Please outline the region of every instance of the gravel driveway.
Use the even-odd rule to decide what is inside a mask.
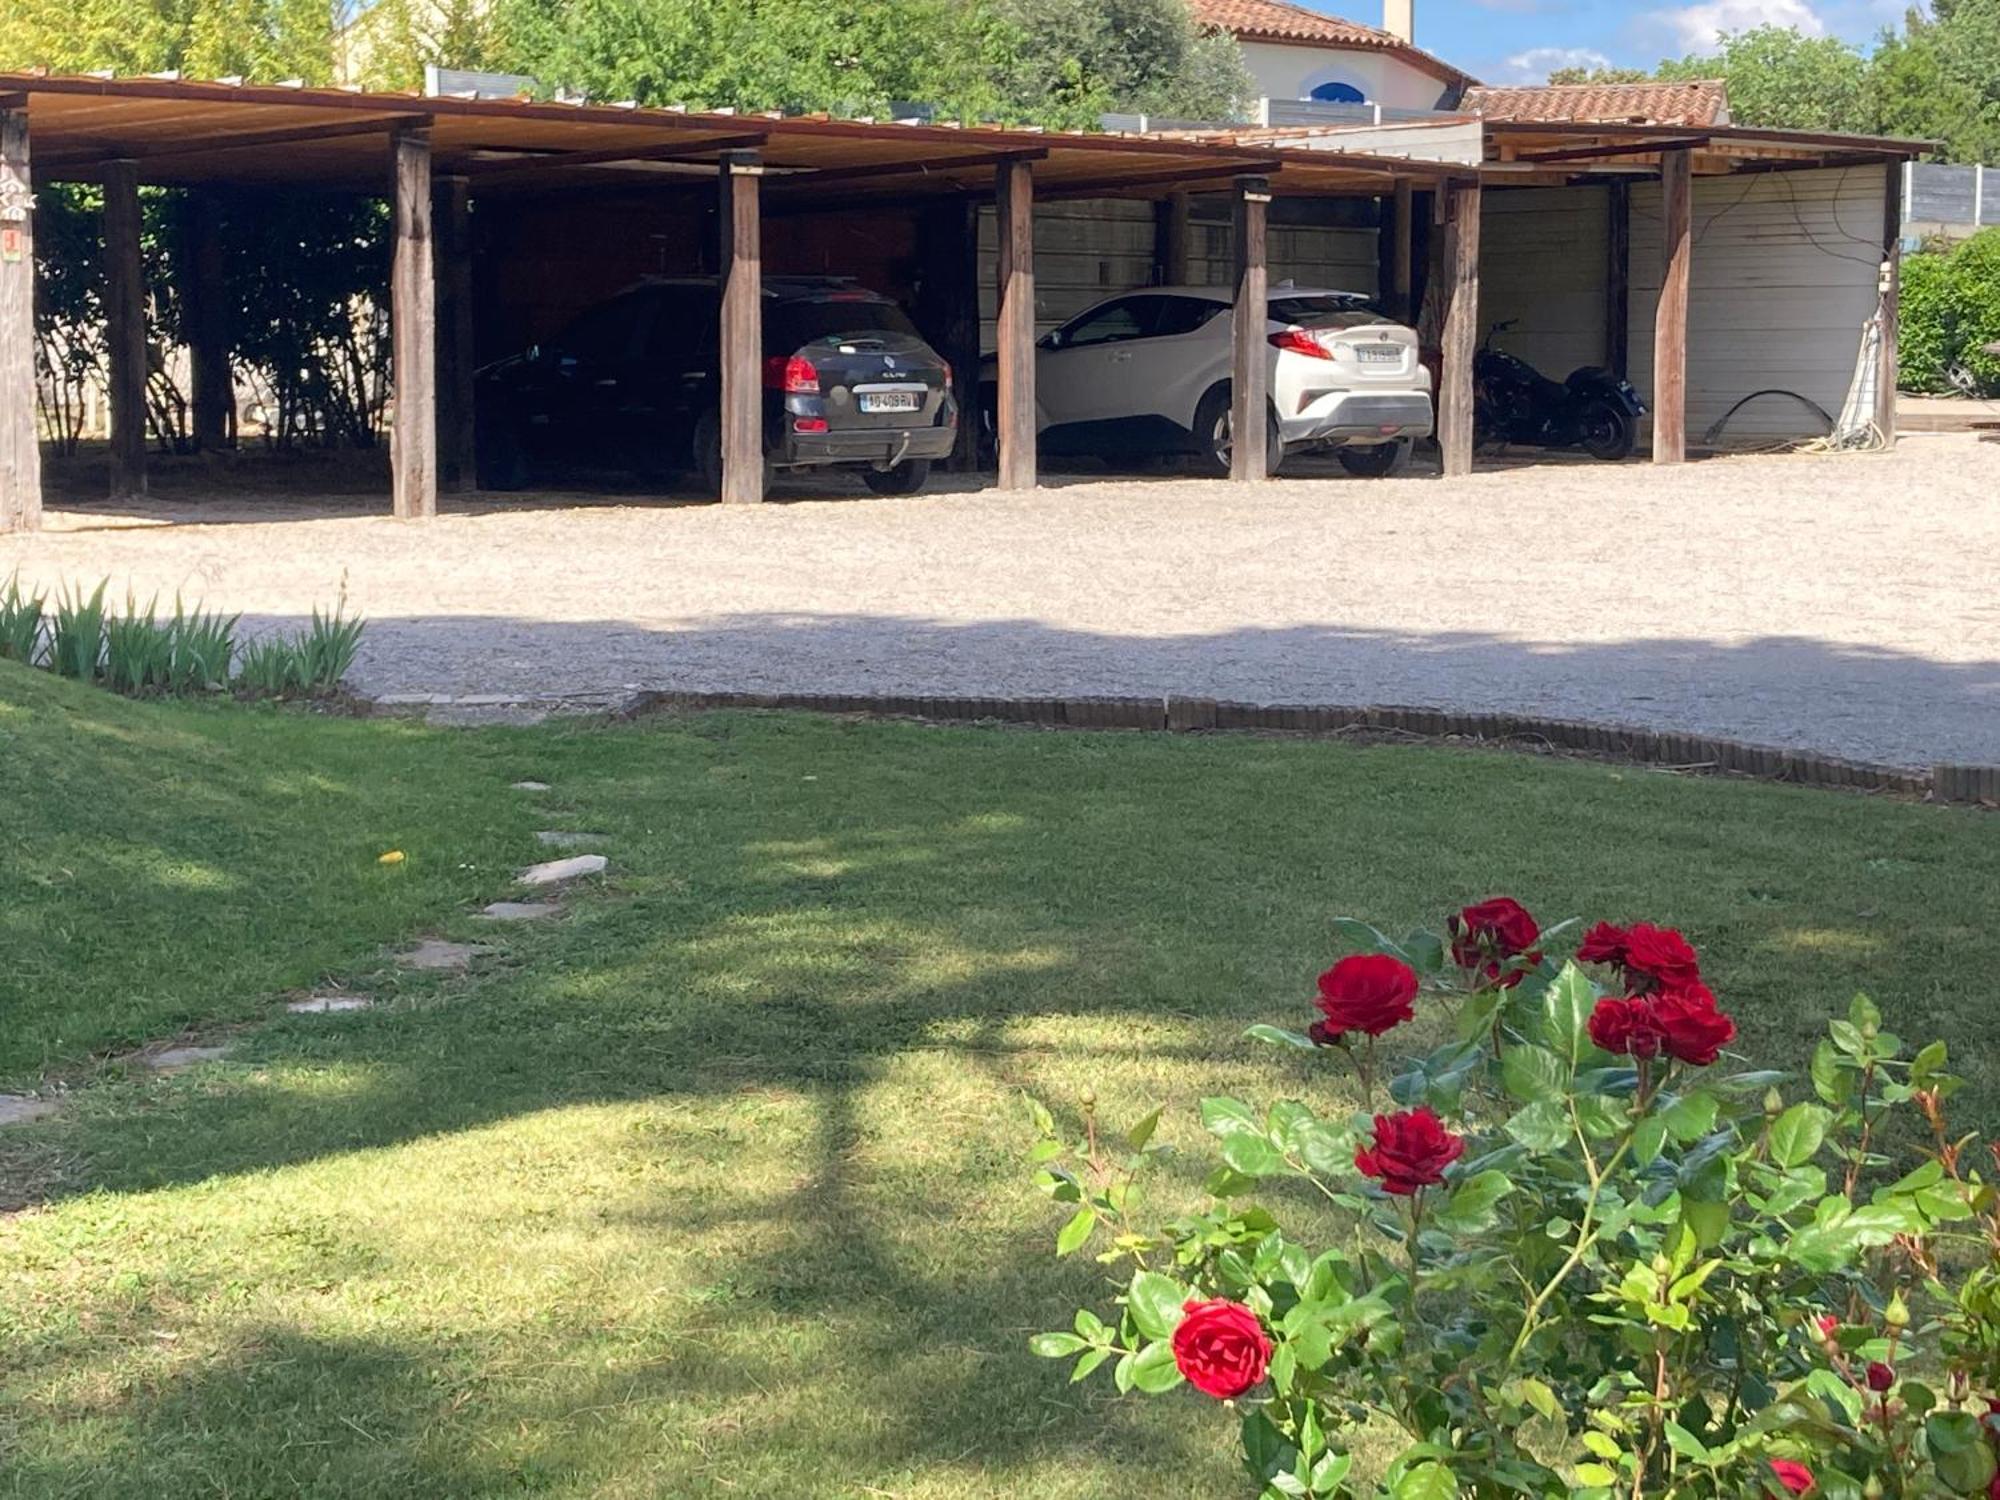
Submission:
[[[1562,463],[1500,467],[1465,480],[1302,478],[1251,488],[1187,479],[1066,479],[1033,493],[965,492],[900,500],[795,498],[761,507],[670,506],[590,494],[477,503],[425,526],[405,525],[344,503],[158,500],[140,517],[97,508],[57,510],[44,535],[0,539],[0,569],[52,584],[78,576],[239,610],[254,624],[295,620],[342,589],[370,622],[356,683],[366,693],[615,694],[633,687],[1030,695],[1182,693],[1261,702],[1390,703],[1597,719],[1832,752],[1891,763],[2000,762],[2000,446],[1950,434],[1909,438],[1894,456],[1720,458],[1669,471]]]

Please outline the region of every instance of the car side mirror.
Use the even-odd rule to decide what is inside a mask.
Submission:
[[[1038,347],[1051,350],[1058,349],[1063,345],[1063,334],[1061,329],[1053,330],[1038,341]]]
[[[530,344],[525,353],[525,358],[529,363],[538,363],[543,357],[543,348],[538,344]]]

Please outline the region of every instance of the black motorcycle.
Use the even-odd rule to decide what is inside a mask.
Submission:
[[[1580,447],[1598,460],[1616,461],[1628,457],[1635,447],[1638,419],[1645,414],[1645,405],[1632,384],[1598,367],[1578,368],[1561,384],[1545,376],[1517,356],[1492,347],[1493,337],[1515,326],[1512,321],[1494,324],[1479,351],[1474,364],[1476,439],[1483,444],[1513,444],[1551,448]]]

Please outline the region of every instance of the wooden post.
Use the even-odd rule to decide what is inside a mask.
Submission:
[[[1902,225],[1902,167],[1896,163],[1885,164],[1884,250],[1881,287],[1881,340],[1878,357],[1875,424],[1885,445],[1893,447],[1897,440],[1897,387],[1899,382],[1900,280]]]
[[[1676,464],[1686,461],[1686,428],[1687,322],[1691,273],[1691,208],[1692,186],[1691,155],[1687,148],[1662,152],[1662,172],[1664,272],[1656,316],[1655,345],[1653,460],[1656,464]]]
[[[1012,160],[997,165],[998,296],[997,341],[997,413],[998,487],[1004,490],[1031,489],[1037,485],[1035,398],[1036,334],[1032,166],[1027,160]]]
[[[1270,398],[1270,353],[1268,341],[1267,211],[1270,198],[1268,181],[1262,178],[1237,178],[1233,213],[1236,280],[1232,341],[1231,479],[1240,482],[1266,480],[1269,458],[1267,420]]]
[[[1156,225],[1154,280],[1156,285],[1181,286],[1190,284],[1191,194],[1177,190],[1155,205]]]
[[[1473,369],[1478,341],[1482,189],[1478,182],[1453,184],[1445,193],[1449,200],[1445,230],[1442,297],[1444,301],[1438,419],[1443,472],[1449,478],[1471,474],[1475,438]]]
[[[1391,260],[1391,314],[1406,323],[1414,316],[1414,268],[1415,198],[1413,181],[1405,178],[1396,180],[1392,208],[1393,218]]]
[[[721,375],[720,410],[722,473],[720,500],[725,503],[758,503],[765,499],[762,378],[761,159],[756,150],[734,150],[723,153],[719,170],[719,260],[721,287],[719,350]]]
[[[1628,379],[1630,339],[1629,295],[1630,279],[1630,183],[1623,179],[1613,179],[1609,185],[1607,286],[1605,314],[1606,324],[1606,368],[1618,379]]]
[[[42,507],[36,413],[37,393],[34,360],[33,300],[34,278],[32,191],[28,114],[24,102],[0,101],[0,532],[39,530]]]
[[[183,204],[190,254],[184,291],[186,335],[190,354],[191,398],[194,446],[201,451],[214,451],[230,446],[234,399],[230,339],[230,318],[218,197],[213,191],[197,191],[187,194]]]
[[[146,303],[136,162],[129,160],[108,161],[104,170],[105,323],[110,405],[110,496],[117,500],[146,494],[146,420],[147,356]]]
[[[433,201],[437,225],[436,290],[438,326],[437,440],[439,485],[449,492],[464,492],[475,488],[474,433],[474,373],[476,361],[469,183],[463,175],[440,179]]]
[[[392,318],[394,418],[392,437],[393,509],[398,519],[434,518],[437,508],[436,314],[432,222],[431,144],[429,127],[405,127],[392,136],[394,179],[394,250],[392,276]]]

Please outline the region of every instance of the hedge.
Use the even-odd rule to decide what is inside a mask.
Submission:
[[[1920,254],[1905,258],[1902,271],[1900,356],[1902,389],[1919,392],[1954,391],[1949,373],[1960,365],[1972,374],[1980,396],[2000,396],[2000,357],[1982,351],[1984,345],[2000,341],[2000,228],[1988,228],[1946,254]]]

